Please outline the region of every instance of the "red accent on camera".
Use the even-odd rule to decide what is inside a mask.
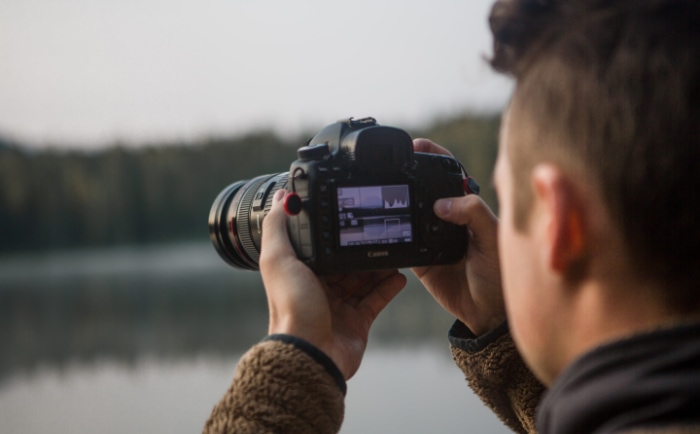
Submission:
[[[283,206],[285,213],[289,216],[296,216],[301,212],[302,208],[302,199],[298,194],[294,193],[288,193],[284,199]]]
[[[480,191],[480,188],[478,184],[474,178],[470,176],[469,176],[463,179],[463,181],[464,189],[467,194],[476,194],[478,195]]]

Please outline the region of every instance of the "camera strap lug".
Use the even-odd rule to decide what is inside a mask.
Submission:
[[[465,177],[467,178],[463,178],[464,188],[465,192],[468,194],[474,194],[478,195],[480,191],[480,187],[479,185],[473,177],[469,176]]]

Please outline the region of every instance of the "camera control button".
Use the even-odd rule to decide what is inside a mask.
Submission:
[[[430,217],[426,225],[427,232],[432,235],[436,235],[441,234],[444,228],[444,224],[443,221],[436,217]]]
[[[252,207],[254,212],[262,211],[264,208],[265,202],[270,192],[275,185],[277,181],[273,180],[269,181],[260,187],[255,196],[253,200]]]

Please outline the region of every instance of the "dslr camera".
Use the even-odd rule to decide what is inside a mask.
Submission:
[[[467,241],[465,228],[442,221],[433,213],[433,204],[439,198],[461,196],[468,192],[478,193],[478,186],[456,159],[448,156],[413,152],[412,138],[402,129],[378,125],[374,118],[358,119],[349,118],[327,126],[297,151],[298,159],[291,163],[289,172],[263,175],[231,184],[220,193],[212,205],[209,217],[209,233],[215,248],[224,261],[237,268],[257,271],[261,244],[263,220],[270,210],[273,194],[280,189],[286,189],[285,207],[289,237],[299,259],[319,275],[456,263],[465,255]]]

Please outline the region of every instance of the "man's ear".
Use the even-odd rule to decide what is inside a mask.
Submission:
[[[586,213],[586,207],[581,192],[569,176],[558,167],[552,164],[544,163],[533,168],[532,176],[535,199],[541,220],[544,252],[547,264],[552,270],[568,279],[579,277],[586,260],[590,239],[587,226]]]

